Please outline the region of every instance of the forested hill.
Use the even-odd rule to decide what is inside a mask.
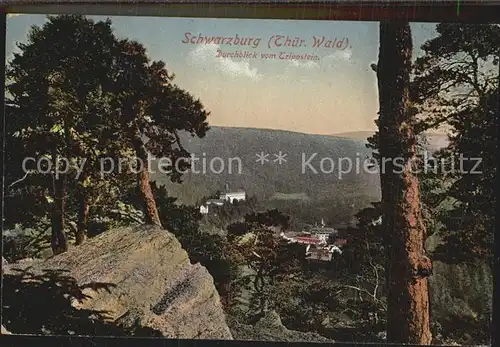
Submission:
[[[161,183],[167,183],[170,192],[185,203],[194,203],[202,197],[222,189],[227,182],[231,189],[244,189],[249,195],[255,195],[262,200],[278,196],[287,199],[297,197],[319,201],[327,199],[332,200],[358,196],[369,196],[376,200],[379,194],[379,178],[377,174],[365,172],[362,168],[363,161],[370,156],[370,150],[365,147],[365,141],[324,135],[313,135],[286,131],[248,128],[212,127],[203,139],[183,135],[181,143],[198,158],[196,169],[201,173],[187,173],[182,185],[169,183],[161,173],[152,176]],[[339,158],[346,158],[341,166],[348,172],[348,158],[354,167],[347,173],[339,173]],[[214,162],[215,171],[220,170],[222,160],[225,169],[219,174],[210,170],[210,161]],[[268,154],[264,163],[257,162],[258,154]],[[284,161],[280,164],[276,160],[281,150]],[[361,164],[361,170],[356,171],[356,157]],[[203,161],[204,157],[206,161],[206,172],[203,173]],[[241,158],[240,166],[235,158]],[[309,161],[310,165],[302,165]]]

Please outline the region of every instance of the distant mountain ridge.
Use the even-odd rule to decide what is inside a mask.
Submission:
[[[287,197],[300,196],[302,200],[331,198],[332,194],[356,187],[357,193],[374,197],[379,197],[379,176],[375,173],[367,172],[362,167],[363,161],[371,156],[371,150],[366,147],[366,139],[374,133],[367,131],[350,132],[328,135],[314,135],[285,130],[212,126],[203,139],[193,137],[188,134],[181,134],[181,141],[188,151],[194,154],[197,159],[196,166],[197,173],[189,172],[184,176],[182,184],[172,184],[160,173],[152,174],[153,179],[166,184],[173,195],[179,198],[182,203],[194,204],[202,198],[224,188],[227,183],[234,190],[244,190],[249,194],[265,199],[278,196]],[[427,135],[429,151],[447,145],[447,134],[432,133]],[[340,163],[347,170],[349,160],[353,166],[351,172],[339,172]],[[263,163],[258,161],[259,155],[263,155]],[[356,159],[361,167],[356,171]],[[283,157],[279,165],[280,150]],[[215,170],[210,169],[211,161]],[[303,166],[307,161],[311,164]]]
[[[349,132],[345,132],[332,134],[331,136],[346,138],[358,140],[365,140],[369,137],[373,136],[375,132],[373,131],[351,131]]]
[[[325,199],[349,186],[360,194],[378,195],[378,175],[352,171],[341,174],[335,166],[339,160],[355,162],[357,156],[362,160],[369,157],[371,152],[362,141],[326,135],[313,135],[289,131],[249,128],[237,128],[213,126],[202,139],[184,134],[180,138],[184,146],[199,159],[197,169],[202,172],[204,159],[207,169],[205,173],[186,173],[183,184],[175,184],[168,182],[160,174],[152,175],[156,180],[167,185],[172,193],[185,203],[194,203],[203,197],[223,189],[226,183],[233,189],[243,189],[249,194],[265,199],[269,198],[277,193],[290,194],[305,194],[316,199]],[[222,173],[211,172],[210,167],[211,160],[219,170],[223,161],[225,167]],[[265,156],[263,163],[258,161],[260,154]],[[279,161],[280,150],[283,157],[280,166]],[[330,165],[333,161],[333,171]],[[310,165],[303,165],[309,161]],[[229,172],[231,158],[231,171]]]
[[[427,145],[428,150],[435,151],[445,147],[449,144],[448,134],[444,133],[433,132],[429,132],[424,135],[426,139]],[[332,134],[331,136],[339,137],[357,140],[362,140],[366,141],[367,139],[375,134],[375,131],[353,131],[351,132],[347,132]]]
[[[373,133],[367,132],[359,132],[330,135],[315,135],[283,130],[212,126],[203,139],[193,137],[188,134],[180,134],[181,141],[187,150],[195,156],[195,172],[187,172],[183,177],[183,184],[171,183],[163,173],[152,173],[151,177],[159,183],[166,185],[170,195],[178,198],[178,203],[196,205],[204,198],[224,189],[228,185],[231,190],[243,190],[250,196],[256,196],[262,208],[277,208],[308,223],[314,223],[324,218],[329,223],[335,225],[339,223],[351,223],[353,215],[371,202],[380,201],[380,178],[378,173],[366,169],[365,161],[371,157],[372,151],[366,147],[366,138]],[[432,152],[439,141],[434,140],[435,144],[427,146]],[[350,161],[352,168],[347,171]]]

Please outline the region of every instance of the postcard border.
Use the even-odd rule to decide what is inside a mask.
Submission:
[[[290,7],[286,1],[263,2],[247,1],[185,1],[181,2],[147,1],[110,1],[94,2],[72,1],[17,1],[5,0],[0,3],[1,48],[0,55],[5,66],[6,18],[8,13],[32,13],[47,14],[76,13],[112,15],[215,18],[293,19],[298,20],[345,20],[378,21],[395,17],[417,22],[438,22],[442,21],[476,23],[500,23],[500,1],[494,1],[488,4],[484,2],[462,1],[461,14],[457,14],[456,1],[422,1],[422,3],[404,1],[353,2],[355,1],[303,1],[299,4],[295,1]],[[1,335],[6,345],[37,346],[44,342],[54,345],[89,346],[138,346],[263,346],[283,346],[291,344],[284,342],[249,341],[189,340],[146,338],[117,338],[16,335]],[[495,262],[492,327],[500,325],[500,300],[498,296],[500,273],[500,253],[499,249],[500,231],[500,218],[496,218],[495,231]],[[391,344],[358,343],[305,343],[297,342],[292,344],[307,346],[387,346]],[[492,329],[492,346],[500,345],[500,329]],[[4,100],[5,70],[0,76],[3,85],[0,96]],[[4,107],[1,107],[2,129],[6,129]],[[499,150],[500,153],[500,115],[497,114]],[[500,192],[500,175],[497,175],[497,192]],[[0,165],[4,169],[3,155]],[[2,139],[3,149],[5,138],[4,133]],[[2,177],[2,196],[4,182]],[[3,230],[3,217],[1,220]]]

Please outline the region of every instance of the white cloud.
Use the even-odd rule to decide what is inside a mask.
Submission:
[[[328,71],[333,69],[337,71],[340,66],[346,67],[356,62],[350,58],[352,58],[352,51],[348,50],[340,50],[326,56],[322,58],[322,68]]]
[[[251,68],[248,60],[235,61],[227,57],[217,57],[217,52],[221,45],[213,44],[207,44],[205,45],[200,45],[189,53],[189,63],[202,68],[213,68],[227,75],[234,77],[241,76],[249,78],[253,80],[260,80],[263,76],[258,72],[257,68]]]
[[[306,69],[318,68],[319,66],[320,65],[316,62],[312,61],[307,61],[303,62],[298,60],[291,60],[290,63],[293,66],[299,68],[308,68]]]
[[[293,60],[289,61],[289,67],[299,68],[304,69],[313,69],[318,68],[322,66],[330,66],[335,63],[342,61],[346,61],[350,63],[352,55],[352,51],[348,50],[339,50],[329,55],[325,56],[319,61],[307,61]]]
[[[322,59],[326,62],[339,61],[350,61],[352,56],[352,51],[350,50],[344,50],[340,51],[340,50],[332,54],[326,56]]]

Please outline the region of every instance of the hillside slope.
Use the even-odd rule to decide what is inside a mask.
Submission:
[[[306,195],[315,199],[334,198],[345,193],[378,196],[378,176],[361,171],[357,173],[355,169],[356,157],[361,162],[370,155],[370,151],[364,147],[364,141],[321,135],[313,135],[277,130],[242,128],[212,127],[203,139],[186,136],[181,137],[186,148],[200,158],[195,169],[203,172],[203,158],[206,163],[206,172],[195,173],[191,172],[185,175],[183,184],[170,184],[163,174],[153,175],[156,180],[169,186],[171,192],[185,203],[194,203],[200,198],[223,188],[227,182],[232,189],[243,189],[250,195],[255,195],[266,200],[277,193]],[[338,172],[339,158],[344,158],[344,172],[348,167],[348,158],[353,162],[353,169],[348,173]],[[266,158],[270,161],[263,164],[256,162],[260,153],[269,154]],[[280,165],[275,161],[281,151],[286,161]],[[214,163],[215,172],[210,170],[210,160]],[[217,173],[221,168],[221,161],[224,162],[224,171]],[[306,164],[311,157],[310,166]],[[333,161],[334,166],[332,171],[331,166]],[[323,158],[323,167],[320,165]]]

